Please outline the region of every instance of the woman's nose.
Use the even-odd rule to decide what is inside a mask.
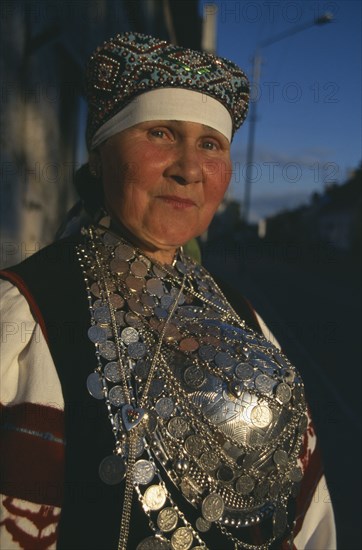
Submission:
[[[165,175],[173,179],[178,183],[182,185],[185,185],[193,183],[198,183],[202,182],[203,174],[202,159],[195,145],[196,144],[184,143],[178,146],[173,161],[167,169]]]

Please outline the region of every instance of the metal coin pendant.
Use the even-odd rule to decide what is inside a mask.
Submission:
[[[93,295],[97,297],[98,298],[100,298],[102,294],[98,284],[94,282],[91,286],[90,289]]]
[[[202,517],[198,517],[196,521],[196,527],[198,531],[202,532],[206,532],[210,529],[211,525],[211,522],[206,520]]]
[[[109,300],[112,306],[115,310],[119,310],[119,309],[123,308],[123,307],[125,303],[124,298],[117,294],[115,294],[114,293],[109,295]]]
[[[97,323],[103,324],[107,324],[111,322],[111,318],[110,311],[108,306],[99,306],[101,307],[94,308],[94,319],[95,319]]]
[[[205,449],[206,444],[204,440],[198,435],[190,435],[186,440],[184,444],[185,449],[188,454],[193,457],[198,458],[202,453]]]
[[[181,274],[185,274],[187,271],[187,269],[184,263],[177,260],[176,265],[177,268]]]
[[[132,263],[131,268],[131,272],[137,277],[145,277],[148,271],[147,267],[143,262],[136,260]]]
[[[173,534],[171,538],[171,546],[172,550],[189,550],[192,544],[193,540],[193,535],[191,530],[187,527],[179,527]]]
[[[160,395],[164,388],[164,384],[165,384],[163,379],[154,379],[151,383],[149,392],[149,396],[152,397],[157,397]]]
[[[166,507],[161,510],[158,515],[157,520],[157,524],[160,530],[164,532],[169,532],[173,530],[177,526],[178,520],[178,515],[175,509],[171,507]]]
[[[107,341],[99,345],[99,351],[102,357],[103,357],[109,361],[116,359],[117,355],[117,351],[114,342],[110,341]]]
[[[108,380],[114,383],[116,383],[120,381],[122,377],[121,368],[121,366],[116,362],[110,362],[105,365],[104,370],[104,374],[107,379]]]
[[[235,376],[241,380],[245,381],[249,380],[253,378],[254,372],[254,370],[252,366],[247,363],[239,363],[235,368]]]
[[[121,335],[120,335],[123,342],[128,345],[132,343],[138,342],[139,338],[139,333],[135,328],[131,327],[127,327],[122,330]]]
[[[110,262],[110,267],[111,271],[120,275],[127,273],[128,273],[129,269],[129,266],[127,262],[123,260],[116,258]]]
[[[199,344],[197,340],[196,339],[191,337],[187,337],[187,338],[182,339],[179,344],[180,350],[186,352],[190,352],[195,351],[199,348]]]
[[[255,381],[255,385],[258,391],[265,394],[269,394],[269,396],[272,392],[276,382],[268,376],[263,374],[261,374],[256,377]]]
[[[128,245],[122,243],[118,246],[117,247],[114,252],[115,254],[115,258],[127,261],[133,258],[135,253],[134,249]]]
[[[150,510],[156,511],[162,508],[166,501],[166,497],[167,497],[166,493],[164,489],[161,485],[152,485],[147,488],[144,494],[143,501],[144,499],[144,505]]]
[[[292,393],[290,388],[287,384],[283,383],[280,383],[276,388],[275,394],[277,399],[283,404],[285,404],[289,402],[291,398]]]
[[[199,388],[204,383],[205,379],[205,374],[204,370],[200,367],[196,365],[195,365],[188,367],[184,372],[183,377],[185,382],[189,387],[194,388]]]
[[[102,328],[100,326],[95,324],[91,326],[88,330],[88,338],[94,343],[100,344],[106,342],[107,338],[107,332]]]
[[[151,307],[151,308],[154,307],[156,302],[157,298],[156,298],[148,294],[142,293],[140,299],[142,303],[146,306]]]
[[[275,451],[273,455],[273,459],[276,465],[283,467],[287,466],[289,458],[288,454],[285,450],[281,449],[279,449]]]
[[[146,354],[147,350],[146,345],[141,342],[134,342],[129,344],[127,349],[129,356],[133,359],[141,359]]]
[[[142,320],[139,315],[132,311],[130,311],[125,314],[124,319],[127,324],[131,327],[136,328],[136,329],[141,327],[142,325]]]
[[[293,467],[289,474],[290,479],[294,482],[298,482],[302,480],[303,476],[303,472],[302,472],[301,468],[296,466],[297,467]]]
[[[87,389],[91,396],[99,400],[104,398],[105,397],[102,384],[102,381],[98,373],[92,373],[88,376],[87,381]]]
[[[243,495],[246,495],[250,493],[253,489],[255,484],[253,480],[250,476],[246,475],[244,475],[239,478],[236,482],[235,488],[237,492]]]
[[[132,275],[129,275],[125,280],[126,284],[131,292],[139,292],[144,288],[145,280],[144,278],[137,278]]]
[[[113,246],[115,245],[119,242],[119,238],[114,234],[108,231],[106,232],[105,232],[103,236],[103,240],[104,244],[111,246]]]
[[[164,335],[165,340],[168,341],[176,341],[180,339],[181,339],[181,334],[177,327],[173,323],[169,323],[166,327]]]
[[[173,304],[174,302],[174,297],[173,297],[170,295],[166,295],[162,296],[160,301],[163,308],[168,310]]]
[[[133,479],[135,484],[142,484],[146,485],[151,482],[155,475],[155,467],[153,463],[147,460],[141,459],[136,462],[134,466]]]
[[[116,407],[120,407],[121,405],[125,404],[126,400],[124,395],[124,391],[122,387],[118,385],[116,385],[109,391],[108,396],[110,403]]]
[[[200,347],[198,351],[200,358],[207,361],[211,361],[214,357],[216,355],[216,351],[214,347],[210,345],[204,345]]]
[[[156,306],[154,310],[154,313],[158,319],[162,320],[167,318],[168,314],[168,312],[164,309],[160,307]]]
[[[218,455],[213,451],[207,451],[202,454],[199,460],[200,460],[200,464],[203,469],[208,472],[210,472],[214,470],[219,467],[220,461]]]
[[[99,476],[103,482],[109,485],[115,485],[119,483],[124,479],[126,471],[126,466],[123,457],[116,455],[110,455],[103,459],[99,467]]]
[[[164,291],[162,283],[160,279],[158,279],[152,278],[148,280],[146,284],[146,288],[149,293],[150,294],[154,296],[161,297],[164,295]]]
[[[219,520],[221,518],[224,511],[224,502],[222,498],[219,494],[215,493],[211,493],[203,500],[202,505],[202,514],[205,519],[211,522]]]
[[[182,438],[185,436],[189,429],[189,424],[184,418],[176,416],[176,417],[171,418],[169,422],[167,427],[168,431],[172,437],[178,438]]]
[[[162,397],[156,402],[155,407],[156,411],[161,418],[167,419],[170,417],[174,409],[174,403],[172,399],[168,397]]]
[[[144,314],[146,310],[143,304],[134,296],[126,300],[130,309],[137,314]]]
[[[262,404],[260,405],[256,405],[252,410],[250,415],[251,423],[255,426],[259,428],[264,428],[269,425],[272,420],[273,416],[271,411],[267,404]]]
[[[218,352],[215,357],[214,360],[217,365],[221,368],[228,369],[226,368],[232,367],[235,363],[235,361],[228,353],[224,352]]]

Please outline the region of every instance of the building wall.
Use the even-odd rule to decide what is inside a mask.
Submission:
[[[23,259],[52,240],[66,212],[76,199],[72,184],[74,171],[84,159],[85,149],[83,137],[85,111],[82,99],[82,72],[90,53],[103,41],[119,32],[134,30],[168,38],[172,16],[173,2],[158,0],[29,0],[4,0],[1,5],[0,29],[1,51],[0,69],[1,73],[1,160],[0,217],[1,241],[0,266],[11,265]],[[190,8],[194,13],[197,2],[192,1],[186,4],[185,15]],[[169,8],[171,18],[165,19],[165,6]],[[184,31],[180,29],[177,38],[184,37]]]

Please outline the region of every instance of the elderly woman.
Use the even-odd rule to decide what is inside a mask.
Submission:
[[[335,547],[333,514],[317,451],[316,437],[306,409],[302,378],[279,349],[262,322],[243,298],[222,290],[209,273],[187,255],[182,246],[207,228],[228,186],[231,173],[230,141],[247,114],[248,82],[241,70],[228,60],[166,44],[161,40],[129,32],[105,43],[92,55],[87,72],[89,169],[82,169],[84,201],[94,218],[78,234],[62,239],[2,274],[3,316],[9,326],[3,346],[2,369],[3,436],[8,452],[3,456],[1,540],[3,548],[146,550],[306,548],[324,549]]]

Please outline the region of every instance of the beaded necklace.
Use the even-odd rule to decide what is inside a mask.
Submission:
[[[126,550],[131,516],[132,495],[135,490],[155,534],[140,543],[136,550],[172,548],[178,550],[206,548],[201,536],[214,523],[236,548],[265,549],[288,529],[287,504],[290,495],[294,495],[303,474],[297,463],[302,437],[307,425],[303,385],[298,374],[286,358],[266,339],[247,327],[230,305],[217,285],[206,271],[179,252],[172,266],[165,266],[151,260],[121,237],[102,227],[84,230],[85,244],[77,249],[87,289],[92,324],[87,334],[94,344],[98,367],[88,376],[87,387],[92,396],[105,401],[115,440],[115,451],[101,462],[99,472],[101,479],[108,484],[120,483],[126,478],[118,550]],[[258,546],[244,542],[236,529],[270,519],[273,529],[270,539]],[[165,474],[189,501],[201,511],[193,527],[173,499],[163,480]]]

